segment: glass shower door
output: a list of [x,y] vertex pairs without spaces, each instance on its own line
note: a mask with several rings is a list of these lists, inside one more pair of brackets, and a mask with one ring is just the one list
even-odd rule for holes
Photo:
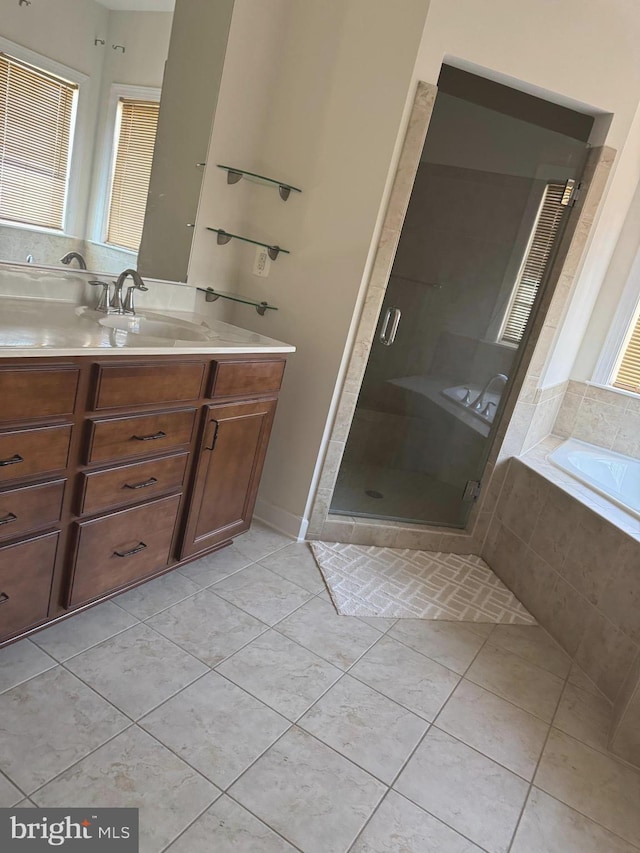
[[331,505],[331,512],[464,528],[501,414],[501,402],[525,338],[529,319],[565,221],[571,187],[581,173],[586,151],[585,141],[441,90],[437,97],[372,348]]

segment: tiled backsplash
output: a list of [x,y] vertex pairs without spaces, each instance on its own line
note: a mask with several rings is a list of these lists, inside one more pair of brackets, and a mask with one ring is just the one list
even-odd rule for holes
[[640,398],[616,390],[570,380],[553,428],[553,433],[564,438],[571,437],[636,458],[640,458]]
[[[71,270],[66,267],[54,268],[39,267],[34,265],[0,263],[0,296],[5,297],[52,300],[80,304],[92,305],[96,303],[98,295],[95,288],[88,284],[89,280],[95,278],[95,273],[78,270]],[[146,283],[149,287],[148,291],[139,293],[136,298],[136,305],[149,310],[196,311],[208,314],[210,306],[205,303],[203,294],[199,293],[194,287],[179,283],[145,279]],[[103,279],[109,280],[112,276],[102,276]]]

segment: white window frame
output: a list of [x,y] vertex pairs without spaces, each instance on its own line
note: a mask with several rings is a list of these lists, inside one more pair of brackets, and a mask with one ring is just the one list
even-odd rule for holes
[[83,160],[83,155],[86,148],[86,133],[83,132],[82,121],[88,106],[90,77],[85,74],[0,36],[0,51],[37,69],[39,68],[55,76],[76,84],[78,89],[73,108],[70,139],[70,154],[67,178],[67,191],[62,229],[53,228],[8,220],[0,220],[1,226],[43,233],[73,235],[80,231],[83,212],[80,195],[82,178],[77,167]]
[[637,253],[603,347],[594,371],[592,382],[603,387],[612,388],[615,392],[637,396],[634,392],[614,387],[613,383],[628,342],[633,332],[640,308],[640,248]]
[[106,112],[102,144],[96,170],[97,176],[94,199],[93,221],[90,225],[89,232],[91,240],[101,245],[137,256],[132,250],[107,242],[108,222],[114,169],[117,150],[118,120],[118,106],[121,99],[125,99],[160,102],[161,87],[147,87],[119,84],[113,84],[110,89]]

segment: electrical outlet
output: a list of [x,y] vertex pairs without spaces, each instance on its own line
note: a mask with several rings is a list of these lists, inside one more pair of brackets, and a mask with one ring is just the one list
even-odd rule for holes
[[256,247],[254,262],[252,271],[254,275],[261,277],[266,277],[269,275],[271,264],[271,259],[270,259],[266,248],[260,247]]

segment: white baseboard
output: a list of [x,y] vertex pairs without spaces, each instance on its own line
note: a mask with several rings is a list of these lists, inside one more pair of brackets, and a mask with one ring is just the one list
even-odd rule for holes
[[254,517],[277,530],[299,541],[303,541],[305,537],[308,526],[308,520],[289,512],[266,501],[258,497],[255,508]]

